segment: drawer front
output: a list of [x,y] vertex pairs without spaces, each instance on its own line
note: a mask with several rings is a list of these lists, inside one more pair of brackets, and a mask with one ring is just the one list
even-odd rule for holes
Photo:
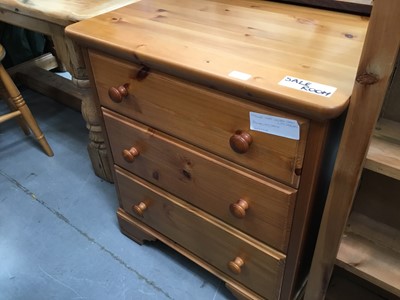
[[[297,188],[302,168],[305,145],[309,124],[307,120],[233,97],[162,74],[155,71],[141,72],[139,66],[126,62],[107,57],[94,52],[90,52],[90,58],[98,95],[102,105],[138,121],[176,137],[262,174],[266,175],[286,184]],[[300,140],[295,140],[250,129],[250,112],[254,112],[269,116],[278,117],[292,120],[298,124],[300,129]],[[269,126],[278,126],[278,124],[270,124]]]
[[[267,299],[276,299],[279,293],[282,280],[285,256],[274,250],[265,246],[258,242],[249,238],[214,218],[140,179],[116,167],[116,178],[119,189],[119,193],[124,210],[194,254]],[[139,217],[132,211],[140,211],[143,216]]]
[[221,219],[235,227],[281,251],[286,253],[296,195],[296,190],[283,185],[256,174],[251,174],[238,169],[236,165],[183,143],[143,125],[103,108],[103,114],[111,146],[113,158],[116,164]]

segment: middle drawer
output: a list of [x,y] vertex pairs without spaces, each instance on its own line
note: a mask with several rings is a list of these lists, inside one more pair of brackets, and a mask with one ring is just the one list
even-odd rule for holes
[[112,153],[115,163],[146,180],[185,200],[231,225],[281,251],[286,253],[292,220],[293,211],[296,197],[296,190],[274,181],[199,149],[184,143],[151,128],[142,125],[125,117],[103,108],[103,114],[109,138]]

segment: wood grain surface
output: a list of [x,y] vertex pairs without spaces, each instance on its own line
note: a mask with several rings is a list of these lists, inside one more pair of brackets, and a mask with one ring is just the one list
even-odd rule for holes
[[[150,71],[147,77],[143,80],[136,80],[139,66],[89,52],[96,85],[101,105],[197,146],[201,148],[292,186],[297,187],[299,183],[302,168],[308,130],[308,120],[300,117],[253,103],[199,86],[154,71]],[[291,139],[250,129],[250,111],[262,114],[292,120],[298,124],[299,140]],[[240,154],[231,149],[229,141],[237,130],[251,134],[253,140],[247,152]],[[111,100],[108,94],[109,88],[126,84],[128,94],[121,102],[117,103]]]
[[[172,239],[178,244],[194,254],[208,262],[237,281],[268,299],[278,299],[285,260],[284,255],[246,236],[200,210],[189,205],[185,202],[135,176],[125,172],[121,168],[116,168],[117,182],[124,210],[136,217],[132,210],[133,206],[143,201],[149,204],[143,216],[138,219],[167,237]],[[244,260],[244,264],[238,274],[232,273],[227,264],[238,255]]]
[[41,0],[32,0],[28,1],[24,0],[4,0],[0,2],[0,8],[6,10],[16,12],[20,14],[55,23],[63,26],[101,14],[122,7],[122,6],[140,1],[141,0],[91,0],[87,1],[81,0],[59,0],[55,1]]
[[[104,109],[103,113],[115,163],[136,175],[164,189],[227,223],[283,252],[286,252],[292,221],[292,217],[297,191],[237,166],[210,154],[190,146],[163,134],[156,130],[129,120]],[[237,218],[230,213],[230,205],[241,199],[248,203],[248,207],[243,218]],[[138,150],[139,156],[132,162],[126,162],[121,155],[124,149],[128,149],[133,146]]]
[[340,145],[326,202],[305,296],[304,300],[323,299],[327,289],[342,237],[358,186],[374,128],[381,110],[390,79],[393,72],[400,45],[400,21],[399,17],[400,7],[400,2],[396,0],[375,1],[369,27],[358,71],[357,81],[355,84]]
[[[67,27],[66,33],[83,44],[150,67],[162,67],[161,71],[229,92],[248,99],[299,113],[319,120],[336,117],[346,109],[351,93],[368,20],[364,17],[267,1],[218,0],[214,1],[143,0],[112,12]],[[314,92],[307,92],[283,86],[278,83],[287,77],[297,78],[300,83],[312,82],[338,88],[330,97],[324,97]],[[229,75],[233,71],[238,71],[251,76],[246,81]]]

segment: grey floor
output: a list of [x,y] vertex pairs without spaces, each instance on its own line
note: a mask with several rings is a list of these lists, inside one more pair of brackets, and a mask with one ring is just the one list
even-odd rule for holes
[[[86,149],[88,137],[84,122],[80,114],[48,98],[22,87],[22,92],[55,153],[51,159],[43,153],[32,137],[25,137],[13,119],[0,125],[0,300],[71,299],[209,299],[234,299],[222,282],[164,245],[158,242],[150,243],[140,246],[120,233],[116,218],[117,200],[114,186],[96,177],[92,171]],[[4,111],[4,102],[0,100],[0,111]]]

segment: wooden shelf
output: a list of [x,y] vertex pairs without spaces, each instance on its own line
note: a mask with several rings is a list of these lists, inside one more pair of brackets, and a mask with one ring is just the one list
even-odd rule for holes
[[[398,213],[400,206],[399,193],[388,187],[400,188],[400,107],[399,103],[400,61],[399,55],[400,37],[399,23],[400,1],[386,0],[384,1],[374,1],[363,53],[360,60],[358,74],[368,74],[372,68],[378,72],[384,71],[384,75],[379,75],[375,84],[368,86],[355,84],[342,136],[325,206],[305,295],[305,300],[321,299],[325,295],[328,281],[334,264],[388,292],[397,300],[400,296],[400,220]],[[378,42],[391,52],[391,57],[377,47]],[[379,121],[374,132],[373,125],[378,116],[387,118]],[[374,185],[366,177],[377,179]],[[380,53],[381,63],[376,59]]]
[[365,168],[384,175],[400,180],[400,123],[382,118],[378,123],[373,134],[370,145],[365,164]]
[[361,214],[353,212],[349,219],[346,231],[342,239],[337,258],[337,265],[354,274],[399,297],[400,297],[400,231],[396,229],[375,221]]
[[357,299],[368,300],[398,300],[398,297],[395,296],[380,288],[349,272],[338,266],[335,266],[326,295],[324,300],[353,300]]

